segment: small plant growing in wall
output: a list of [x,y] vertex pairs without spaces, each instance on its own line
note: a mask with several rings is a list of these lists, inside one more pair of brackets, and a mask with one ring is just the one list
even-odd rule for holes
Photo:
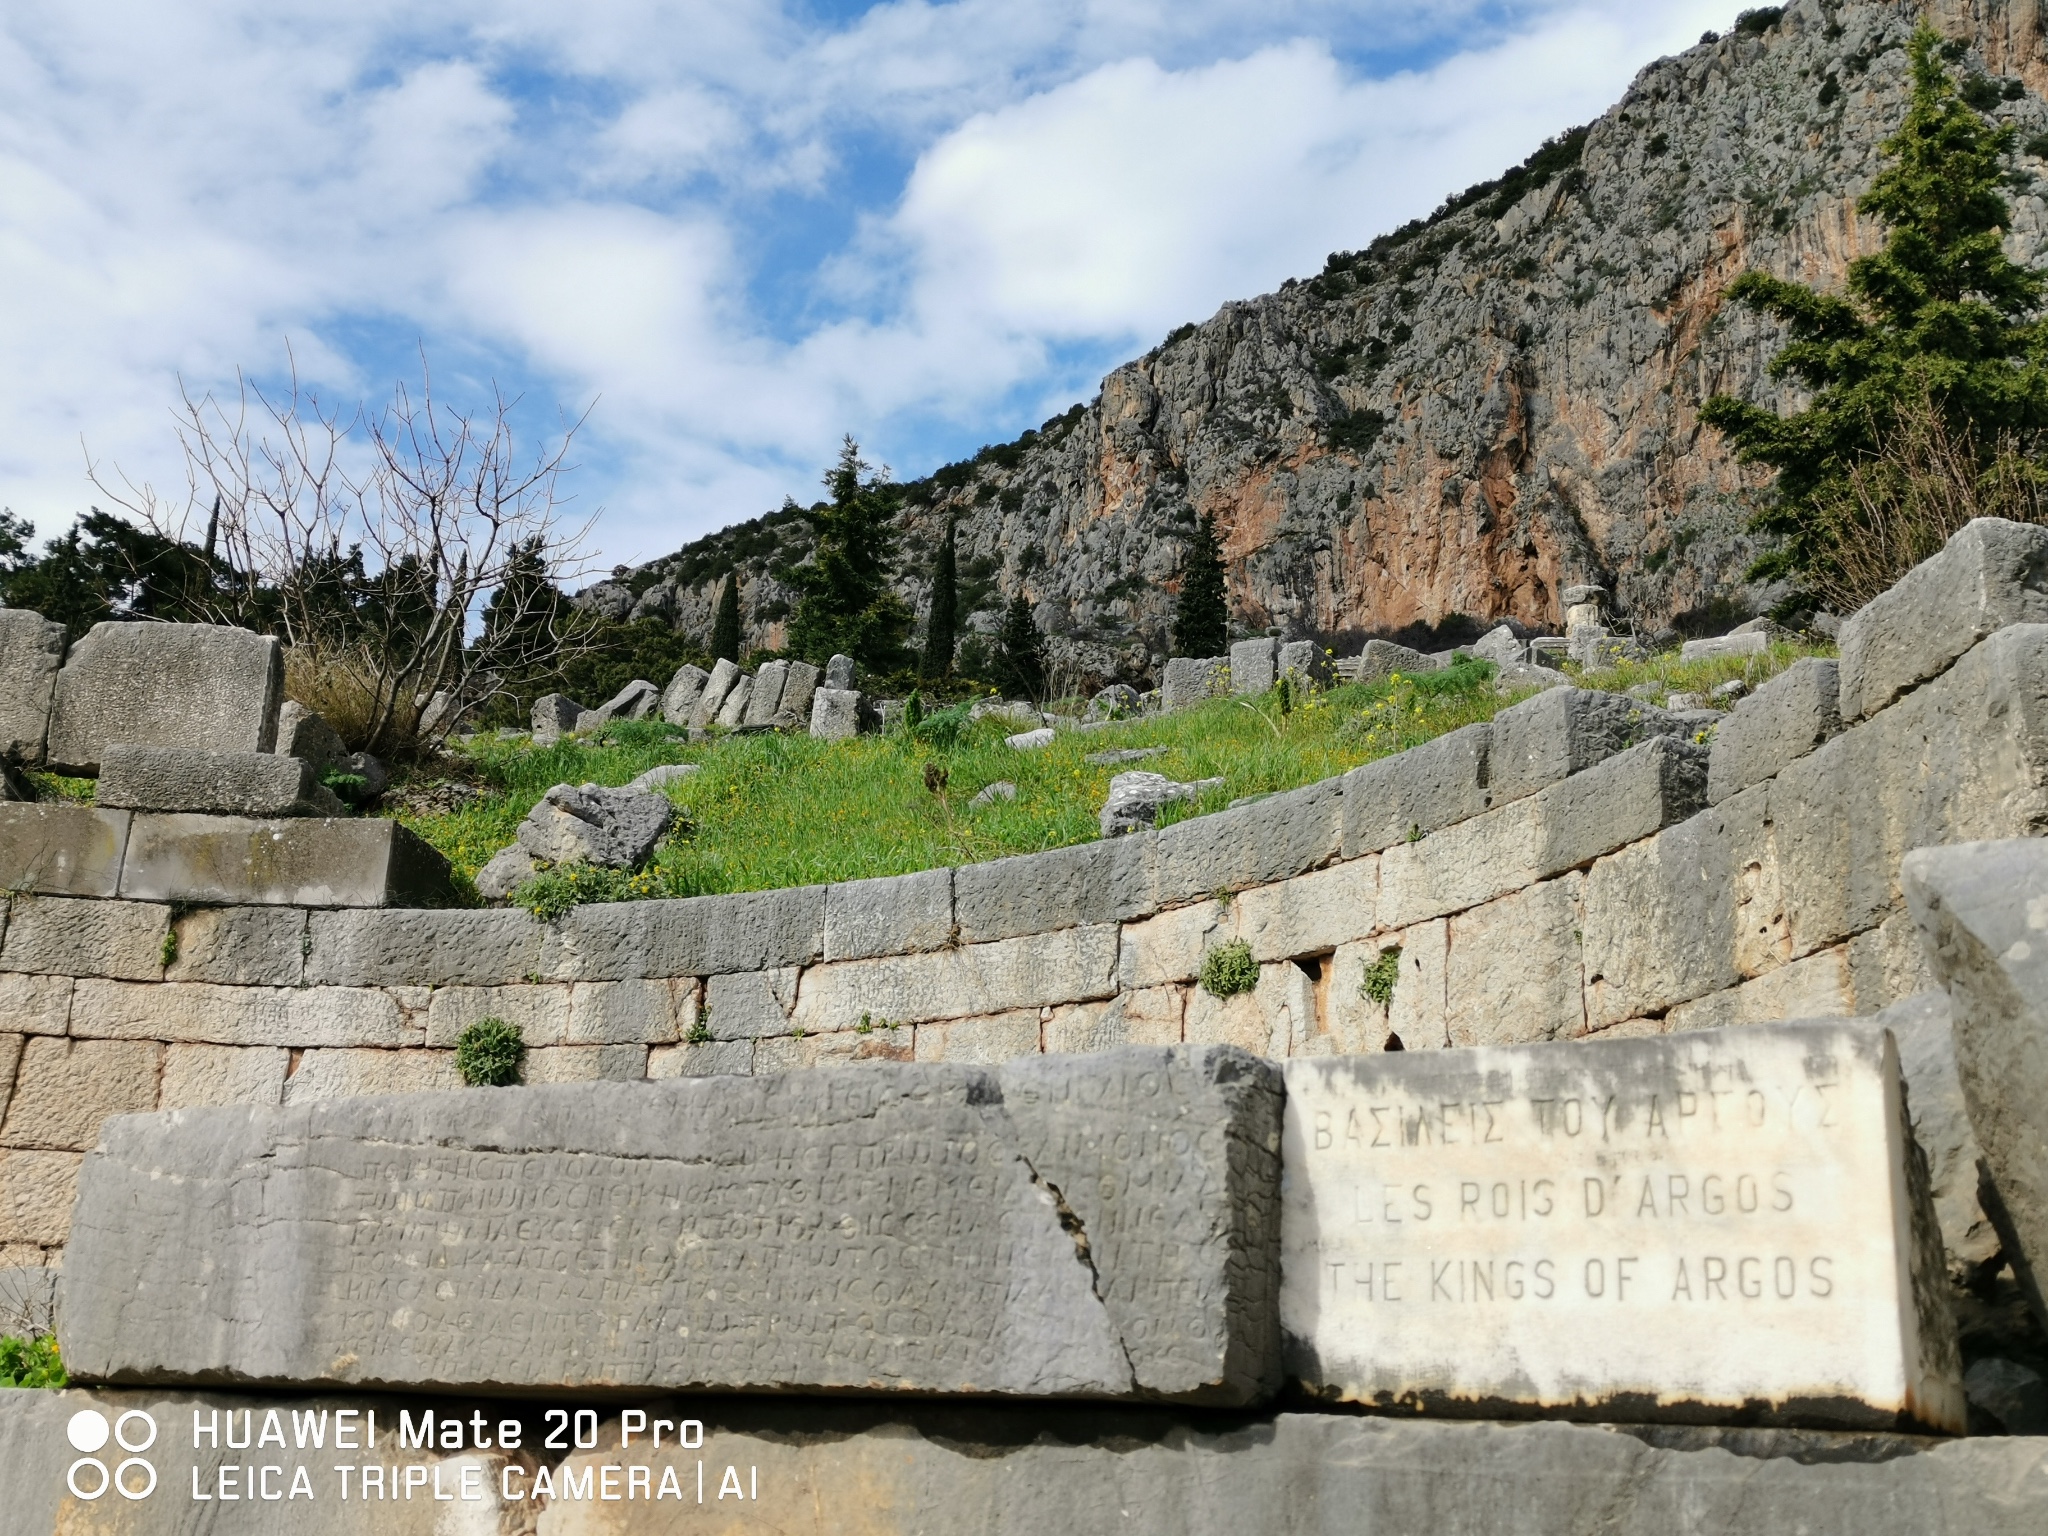
[[1399,976],[1400,946],[1390,946],[1380,952],[1376,958],[1364,963],[1359,995],[1384,1009],[1390,1006]]
[[1252,991],[1256,987],[1259,977],[1259,967],[1246,940],[1238,939],[1213,947],[1203,956],[1198,979],[1202,988],[1213,996],[1223,998]]
[[50,1334],[33,1334],[29,1336],[0,1336],[0,1388],[64,1388],[67,1384],[67,1375],[62,1364],[56,1339]]
[[526,1048],[520,1028],[500,1018],[493,1016],[481,1019],[464,1029],[457,1039],[456,1067],[464,1082],[471,1086],[510,1086],[519,1081]]

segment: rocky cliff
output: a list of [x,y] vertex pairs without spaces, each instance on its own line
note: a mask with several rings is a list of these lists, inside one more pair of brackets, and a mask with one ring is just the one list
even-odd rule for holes
[[[1697,408],[1722,389],[1776,405],[1796,404],[1766,372],[1778,340],[1772,323],[1723,301],[1732,280],[1751,266],[1827,286],[1882,236],[1853,209],[1906,105],[1906,38],[1922,13],[1952,40],[1948,53],[1974,104],[2020,129],[2010,177],[2015,255],[2036,260],[2048,220],[2048,52],[2038,0],[1941,0],[1925,5],[1799,3],[1745,14],[1727,33],[1646,67],[1613,109],[1500,178],[1450,198],[1434,216],[1330,259],[1321,274],[1224,308],[1107,376],[1097,400],[907,488],[904,591],[921,613],[932,542],[956,519],[968,629],[991,633],[1006,597],[1022,589],[1070,682],[1149,675],[1163,659],[1185,537],[1199,513],[1212,513],[1226,544],[1233,620],[1245,630],[1338,642],[1503,617],[1554,628],[1564,585],[1599,582],[1640,631],[1723,629],[1773,598],[1743,580],[1757,545],[1743,528],[1769,478],[1738,466]],[[768,568],[803,553],[804,527],[791,508],[722,533],[588,592],[586,600],[708,632],[717,577],[739,564],[751,643],[778,645],[788,598]]]

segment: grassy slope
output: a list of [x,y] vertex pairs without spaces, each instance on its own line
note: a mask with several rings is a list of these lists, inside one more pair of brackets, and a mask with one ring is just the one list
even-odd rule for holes
[[[555,782],[622,784],[658,762],[695,762],[704,772],[670,790],[693,830],[664,844],[644,894],[687,895],[856,879],[990,859],[1090,840],[1112,776],[1133,768],[1160,772],[1181,781],[1221,776],[1225,784],[1190,806],[1169,808],[1168,821],[1221,808],[1237,797],[1295,788],[1487,718],[1508,704],[1476,668],[1332,690],[1286,712],[1273,694],[1255,701],[1218,700],[1193,710],[1077,733],[1062,732],[1048,748],[1019,753],[1002,743],[1019,726],[991,718],[971,726],[959,744],[943,748],[894,734],[826,744],[801,735],[732,737],[692,747],[651,724],[624,728],[621,741],[601,745],[578,741],[538,750],[522,741],[479,740],[463,751],[465,772],[485,793],[456,813],[400,815],[469,875],[511,840],[521,816]],[[1769,657],[1682,664],[1665,659],[1584,680],[1619,689],[1646,681],[1696,692],[1733,676],[1760,681],[1808,651],[1780,645]],[[1142,762],[1091,766],[1084,758],[1110,749],[1155,746],[1168,750]],[[1018,786],[1016,800],[970,808],[975,792],[1005,778]],[[927,764],[946,770],[944,790],[926,789]]]

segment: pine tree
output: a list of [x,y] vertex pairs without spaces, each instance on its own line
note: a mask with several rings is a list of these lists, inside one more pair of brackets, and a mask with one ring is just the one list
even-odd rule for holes
[[729,572],[715,611],[709,646],[714,661],[720,659],[737,662],[739,658],[740,622],[738,601],[739,573],[736,568]]
[[1186,554],[1172,632],[1173,654],[1190,657],[1222,656],[1228,647],[1228,617],[1225,573],[1221,548],[1210,514],[1201,515]]
[[957,580],[954,524],[949,519],[935,558],[921,672],[928,679],[942,679],[952,671],[956,634]]
[[1020,593],[1009,602],[999,636],[994,681],[1005,696],[1039,700],[1046,690],[1042,640],[1033,618],[1031,603]]
[[809,559],[802,565],[777,571],[800,594],[789,628],[789,648],[804,659],[822,664],[835,652],[847,654],[871,671],[885,673],[903,668],[911,659],[905,644],[914,620],[908,606],[888,585],[894,562],[894,520],[902,502],[902,490],[874,473],[860,457],[858,444],[848,435],[835,466],[824,476],[832,500],[814,505],[804,514],[817,536]]
[[2007,258],[2001,238],[2010,216],[1999,183],[2015,130],[1995,127],[1963,100],[1938,58],[1939,37],[1923,24],[1910,41],[1913,99],[1901,129],[1881,147],[1890,164],[1878,175],[1858,206],[1891,226],[1884,250],[1850,263],[1846,296],[1827,295],[1758,271],[1744,274],[1729,290],[1730,298],[1756,304],[1784,322],[1792,337],[1770,366],[1773,377],[1794,377],[1813,391],[1810,407],[1786,418],[1725,395],[1707,401],[1700,418],[1728,435],[1743,460],[1777,468],[1776,499],[1751,524],[1781,542],[1752,569],[1755,576],[1829,577],[1844,546],[1860,538],[1852,478],[1877,460],[1904,418],[1930,407],[1943,427],[1970,444],[1983,470],[2001,441],[2048,429],[2048,328],[2034,317],[2044,278]]

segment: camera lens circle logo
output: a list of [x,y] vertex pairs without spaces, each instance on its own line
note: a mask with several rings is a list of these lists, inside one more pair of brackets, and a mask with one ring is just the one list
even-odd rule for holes
[[[152,1415],[140,1410],[127,1410],[110,1423],[105,1414],[91,1408],[74,1413],[66,1424],[66,1437],[74,1450],[84,1453],[67,1468],[66,1484],[74,1496],[87,1501],[99,1499],[111,1489],[132,1502],[146,1498],[156,1489],[157,1475],[153,1465],[138,1454],[152,1447],[159,1431]],[[111,1468],[97,1455],[110,1441],[130,1454]]]

